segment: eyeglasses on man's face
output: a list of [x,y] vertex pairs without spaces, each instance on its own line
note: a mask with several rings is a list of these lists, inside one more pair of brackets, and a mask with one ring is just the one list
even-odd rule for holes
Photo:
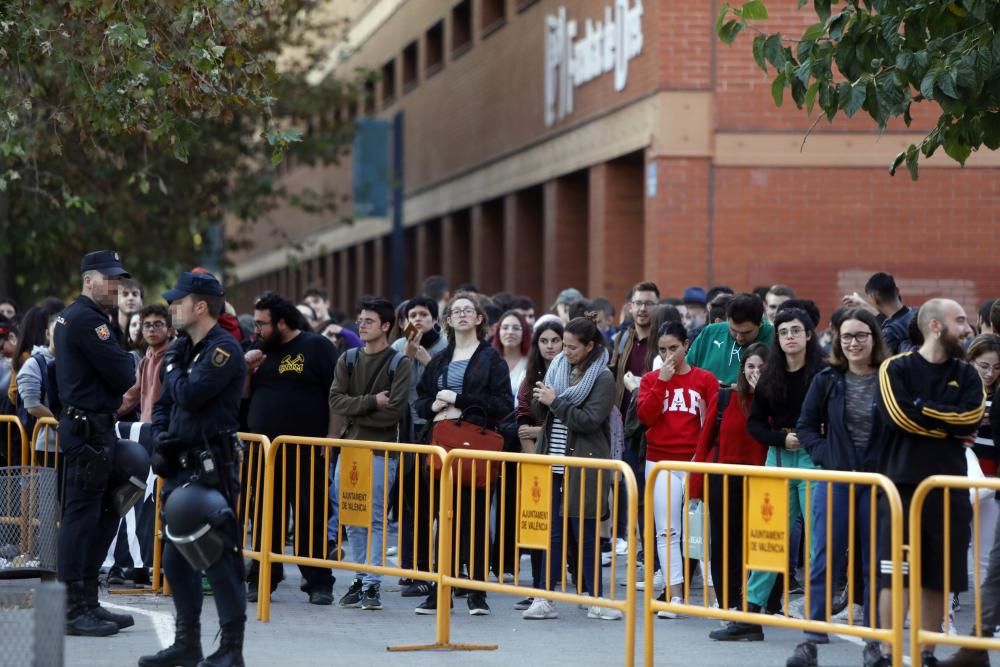
[[465,308],[452,310],[451,313],[452,317],[470,316],[474,315],[476,312],[475,308]]
[[782,328],[777,330],[778,335],[783,338],[794,338],[803,335],[805,331],[804,327],[798,326],[790,326],[792,327]]
[[167,326],[166,322],[162,321],[155,321],[151,322],[144,322],[141,326],[143,330],[148,331],[163,329],[165,329]]
[[632,301],[631,304],[634,309],[649,309],[655,307],[658,303],[654,301]]

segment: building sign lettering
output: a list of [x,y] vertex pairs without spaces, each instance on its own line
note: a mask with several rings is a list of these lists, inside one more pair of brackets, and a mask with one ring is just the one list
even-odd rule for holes
[[642,19],[643,9],[642,0],[615,0],[614,5],[604,7],[604,21],[586,19],[580,31],[576,20],[567,18],[565,7],[560,7],[556,15],[545,16],[545,124],[549,126],[573,113],[573,89],[608,73],[614,72],[614,89],[619,92],[626,87],[629,61],[640,54],[643,46]]

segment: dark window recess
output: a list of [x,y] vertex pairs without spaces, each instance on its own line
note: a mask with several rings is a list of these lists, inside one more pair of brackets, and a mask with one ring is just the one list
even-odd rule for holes
[[395,72],[396,74],[395,59],[388,61],[381,69],[382,93],[382,102],[383,108],[390,106],[395,99],[396,93],[396,83]]
[[430,27],[426,34],[426,57],[425,76],[429,76],[438,71],[442,68],[444,60],[444,21],[442,20]]
[[489,34],[504,24],[506,20],[506,0],[483,0],[482,7],[482,22],[481,29],[484,34]]
[[404,48],[402,56],[402,75],[403,89],[404,93],[415,87],[418,81],[418,42],[414,41]]
[[472,40],[472,13],[471,0],[463,0],[452,8],[452,38],[451,51],[453,56],[462,53],[470,47]]
[[367,116],[373,115],[375,111],[375,82],[371,77],[365,80],[363,95],[363,101],[361,107],[362,111],[362,115]]

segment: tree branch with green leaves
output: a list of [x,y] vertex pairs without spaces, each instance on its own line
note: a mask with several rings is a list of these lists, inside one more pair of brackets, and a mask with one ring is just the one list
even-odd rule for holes
[[[751,0],[739,6],[723,5],[717,18],[716,34],[729,45],[743,32],[755,30],[752,47],[754,61],[765,72],[773,75],[771,91],[775,106],[782,106],[786,90],[797,107],[811,115],[816,106],[831,123],[840,113],[849,118],[863,110],[882,131],[893,118],[901,118],[908,128],[912,122],[911,109],[914,103],[935,103],[940,113],[935,125],[918,144],[912,144],[894,158],[888,172],[893,175],[904,163],[913,180],[917,180],[919,159],[931,157],[940,148],[963,167],[973,151],[1000,148],[1000,4],[994,0],[916,1],[894,0],[813,0],[812,9],[818,20],[794,37],[759,30],[758,23],[768,20],[768,11],[763,0]],[[800,10],[808,1],[798,0]]]

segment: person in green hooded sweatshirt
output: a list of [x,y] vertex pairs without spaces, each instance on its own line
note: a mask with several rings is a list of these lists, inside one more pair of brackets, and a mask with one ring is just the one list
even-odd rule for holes
[[722,385],[733,385],[739,376],[742,351],[752,343],[759,342],[771,347],[774,336],[774,329],[771,323],[764,318],[764,305],[757,296],[747,293],[736,294],[726,309],[727,321],[706,326],[692,343],[686,357],[688,364],[712,372]]

